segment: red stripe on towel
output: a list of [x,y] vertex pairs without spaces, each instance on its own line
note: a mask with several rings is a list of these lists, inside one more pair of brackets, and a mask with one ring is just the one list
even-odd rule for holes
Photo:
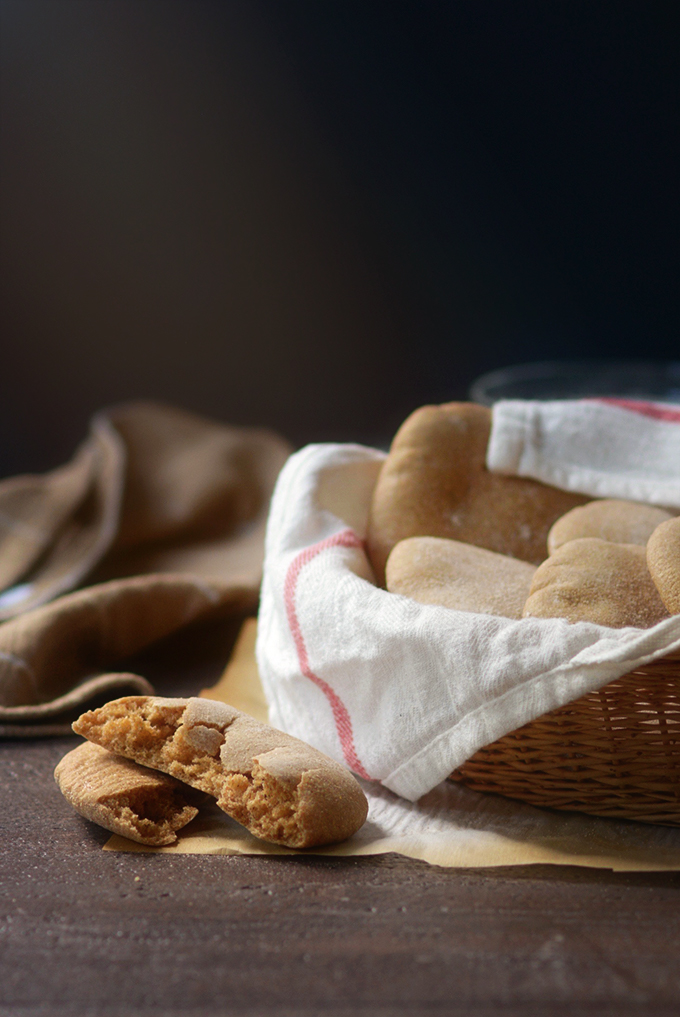
[[650,418],[667,422],[680,423],[680,411],[664,405],[643,401],[622,398],[606,397],[602,397],[594,400],[593,401],[615,406],[622,409],[637,413]]
[[337,546],[361,548],[363,543],[351,529],[346,529],[307,548],[294,559],[287,572],[284,588],[284,599],[289,626],[295,644],[301,671],[311,681],[320,688],[330,703],[343,754],[348,765],[359,775],[368,780],[372,779],[363,766],[356,752],[351,721],[348,711],[341,699],[328,683],[312,672],[304,639],[295,607],[295,596],[297,584],[302,568],[324,550]]

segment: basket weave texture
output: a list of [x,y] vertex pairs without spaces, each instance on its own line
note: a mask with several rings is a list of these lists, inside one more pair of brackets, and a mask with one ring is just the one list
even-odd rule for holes
[[573,702],[554,710],[479,750],[450,776],[475,791],[496,793],[538,806],[680,827],[680,653],[642,667]]

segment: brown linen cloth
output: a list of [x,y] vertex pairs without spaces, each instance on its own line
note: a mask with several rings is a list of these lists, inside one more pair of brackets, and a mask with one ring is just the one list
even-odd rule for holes
[[[220,612],[244,612],[256,606],[261,576],[265,524],[271,492],[280,469],[291,450],[286,441],[265,430],[224,426],[169,407],[143,402],[122,405],[96,415],[89,436],[69,464],[42,476],[17,477],[0,483],[0,685],[0,736],[23,736],[71,731],[65,715],[105,692],[110,699],[129,692],[149,694],[149,683],[135,675],[102,675],[111,665],[190,623]],[[86,580],[95,584],[78,589]]]

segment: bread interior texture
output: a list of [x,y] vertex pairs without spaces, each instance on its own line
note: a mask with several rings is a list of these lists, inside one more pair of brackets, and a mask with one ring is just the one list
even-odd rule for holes
[[109,796],[102,803],[121,824],[128,824],[141,843],[152,843],[160,845],[172,844],[176,841],[176,831],[184,827],[197,813],[197,809],[187,805],[181,792],[157,787],[150,790],[140,789]]

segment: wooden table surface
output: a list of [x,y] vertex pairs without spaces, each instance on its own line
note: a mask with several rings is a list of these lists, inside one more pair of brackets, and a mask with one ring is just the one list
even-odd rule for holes
[[[231,857],[114,853],[101,851],[108,834],[76,815],[61,796],[51,777],[55,764],[76,741],[64,738],[0,743],[1,845],[0,1014],[15,1017],[210,1015],[365,1017],[472,1015],[677,1015],[680,1011],[680,874],[615,874],[608,871],[546,866],[484,870],[448,870],[392,855],[358,859]],[[157,687],[165,694],[192,693],[215,677],[216,662],[194,666],[190,677],[173,649]],[[153,666],[142,660],[139,670],[150,675]]]

